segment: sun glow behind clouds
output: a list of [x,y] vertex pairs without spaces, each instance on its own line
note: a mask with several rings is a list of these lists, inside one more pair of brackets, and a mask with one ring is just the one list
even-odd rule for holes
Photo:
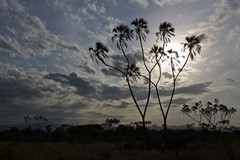
[[179,42],[173,41],[175,42],[168,43],[165,49],[165,52],[167,52],[172,49],[172,50],[177,52],[179,56],[178,61],[179,59],[180,64],[178,64],[178,68],[182,66],[184,63],[186,59],[186,53],[182,51],[183,47],[183,45]]

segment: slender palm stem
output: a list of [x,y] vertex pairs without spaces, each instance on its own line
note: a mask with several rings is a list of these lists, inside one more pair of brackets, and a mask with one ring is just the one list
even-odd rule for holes
[[121,73],[126,77],[127,77],[127,74],[123,71],[113,66],[106,63],[105,61],[101,60],[104,65],[113,69],[120,72]]
[[139,106],[134,94],[132,88],[128,79],[126,80],[129,88],[129,90],[133,99],[136,106],[142,118],[143,116],[143,114]]
[[120,47],[123,54],[127,62],[128,67],[130,64],[128,57],[127,57],[123,48],[122,45]]
[[145,55],[142,43],[142,39],[140,35],[140,34],[139,32],[138,36],[141,48],[142,53],[142,57],[144,65],[147,71],[149,72],[149,70],[146,64]]

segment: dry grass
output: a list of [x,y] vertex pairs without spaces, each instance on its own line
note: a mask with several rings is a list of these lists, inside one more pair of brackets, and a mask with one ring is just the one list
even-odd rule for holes
[[[108,143],[79,144],[60,143],[44,142],[39,143],[25,142],[18,143],[16,142],[0,142],[0,159],[3,160],[149,160],[175,160],[178,158],[174,152],[166,151],[165,152],[158,150],[129,149],[127,149]],[[229,160],[240,159],[240,147],[236,144],[232,144],[229,146],[219,145],[215,145],[207,146],[202,146],[199,148],[191,150],[189,148],[181,150],[179,156],[179,160],[202,160]]]

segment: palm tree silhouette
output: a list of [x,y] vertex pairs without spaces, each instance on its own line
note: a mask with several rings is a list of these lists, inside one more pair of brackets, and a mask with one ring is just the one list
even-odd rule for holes
[[129,29],[130,28],[126,25],[121,24],[121,25],[118,26],[113,29],[112,32],[114,34],[112,38],[112,41],[113,43],[116,42],[117,48],[122,51],[123,54],[127,62],[128,68],[130,64],[128,57],[127,57],[123,48],[126,47],[127,49],[127,45],[126,41],[130,41],[133,37],[133,31]]
[[132,81],[132,83],[137,81],[136,77],[137,78],[141,79],[140,78],[140,76],[139,78],[140,74],[139,67],[136,66],[136,64],[131,64],[130,66],[128,65],[125,69],[127,76],[128,76],[127,79],[130,79],[131,76],[132,80],[131,83]]
[[[149,53],[154,55],[152,57],[152,63],[153,61],[154,60],[157,62],[161,56],[162,55],[164,54],[163,49],[163,48],[158,46],[154,44],[151,49]],[[149,59],[151,57],[150,55]]]
[[112,40],[113,42],[116,41],[116,44],[119,50],[120,49],[126,47],[127,47],[127,45],[126,41],[128,41],[129,39],[129,41],[133,38],[133,34],[132,29],[131,31],[127,25],[125,25],[122,24],[118,26],[113,29],[112,32],[114,35],[113,34]]
[[[148,142],[147,139],[146,131],[145,118],[147,110],[149,103],[151,91],[151,73],[153,69],[152,67],[151,71],[146,64],[145,55],[143,45],[142,39],[144,41],[146,41],[146,34],[150,33],[149,32],[148,28],[148,24],[146,20],[142,18],[137,18],[131,22],[131,26],[132,24],[134,27],[133,33],[137,34],[136,35],[136,39],[139,40],[140,45],[141,49],[142,57],[144,66],[146,69],[148,73],[148,78],[147,76],[148,83],[147,98],[143,113],[140,109],[138,105],[137,107],[138,109],[142,119],[142,123],[144,134],[145,139],[146,143]],[[135,103],[137,106],[136,102]]]
[[162,42],[163,40],[164,45],[162,46],[167,45],[168,42],[172,42],[170,40],[171,36],[175,36],[174,32],[175,30],[172,26],[172,24],[168,22],[164,22],[160,24],[159,28],[159,32],[156,33],[157,38],[158,37],[156,41],[158,41],[159,37]]
[[146,38],[145,32],[147,34],[149,33],[147,21],[145,19],[141,18],[136,18],[136,19],[132,21],[131,26],[132,24],[135,28],[134,27],[134,31],[137,35],[136,34],[137,41],[139,38],[140,42],[142,38],[145,42]]
[[98,61],[99,59],[102,63],[106,64],[105,63],[104,59],[108,59],[109,58],[107,54],[109,50],[108,50],[107,46],[106,46],[100,42],[96,42],[95,49],[91,47],[89,48],[89,52],[93,51],[91,52],[93,53],[89,56],[94,60],[94,58],[98,65]]
[[200,54],[201,50],[200,42],[201,42],[199,37],[198,37],[194,35],[189,37],[188,36],[184,39],[188,42],[184,43],[182,43],[183,45],[183,49],[181,50],[185,52],[186,49],[190,50],[189,51],[189,55],[192,61],[193,59],[194,61],[194,56],[196,56],[196,53]]
[[145,19],[141,18],[137,18],[131,22],[131,25],[135,26],[134,27],[133,33],[136,33],[136,37],[137,41],[139,38],[141,48],[143,61],[144,65],[148,72],[149,72],[149,70],[146,64],[145,56],[143,47],[142,40],[146,41],[146,35],[144,35],[149,33],[147,21]]

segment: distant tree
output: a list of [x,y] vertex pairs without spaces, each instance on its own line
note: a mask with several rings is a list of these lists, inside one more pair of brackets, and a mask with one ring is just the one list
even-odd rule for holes
[[47,132],[51,132],[52,130],[52,125],[46,125],[45,128]]
[[34,122],[35,128],[36,129],[41,129],[42,125],[46,123],[48,120],[48,119],[42,116],[34,116],[32,117],[28,115],[25,117],[24,116],[24,121],[27,126],[27,128],[32,129],[32,125]]
[[31,129],[32,128],[31,123],[32,119],[28,114],[25,118],[24,116],[24,121],[27,126],[27,128]]
[[106,129],[111,129],[111,130],[117,127],[117,126],[120,122],[120,120],[115,118],[111,119],[107,119],[105,120],[105,124],[104,125]]
[[203,129],[205,130],[216,131],[220,131],[229,127],[230,121],[231,116],[236,113],[236,109],[234,108],[229,108],[225,105],[220,103],[218,99],[215,99],[214,102],[208,101],[204,106],[201,101],[200,101],[196,103],[191,107],[188,105],[184,104],[181,110],[182,113],[190,118],[196,123]]
[[[179,60],[180,56],[178,52],[173,49],[166,49],[166,46],[171,42],[171,38],[176,35],[174,33],[175,30],[169,22],[164,22],[160,24],[158,33],[156,32],[157,39],[156,40],[157,43],[162,42],[160,45],[154,44],[152,48],[149,51],[143,46],[147,39],[147,36],[150,32],[148,28],[148,24],[146,20],[142,18],[136,18],[131,22],[132,30],[127,25],[121,24],[112,30],[113,35],[112,40],[120,51],[123,56],[122,62],[126,66],[124,70],[113,63],[105,61],[110,59],[108,55],[109,50],[107,46],[100,42],[96,42],[95,48],[90,47],[89,50],[91,53],[90,57],[97,63],[101,62],[107,67],[109,67],[111,72],[116,72],[120,74],[125,79],[130,92],[134,103],[140,115],[144,132],[145,134],[146,126],[145,119],[148,107],[150,102],[150,98],[152,94],[152,87],[155,89],[156,93],[155,97],[157,97],[162,117],[163,117],[163,123],[164,129],[167,129],[167,119],[173,100],[175,93],[176,88],[176,84],[181,72],[183,71],[189,59],[193,60],[196,53],[200,53],[201,49],[200,42],[200,37],[194,36],[186,37],[186,42],[182,43],[183,47],[182,51],[184,52],[188,51],[185,61],[181,64]],[[165,70],[171,74],[172,82],[172,90],[170,96],[169,101],[166,106],[164,106],[160,95],[162,87],[161,81],[163,76],[162,66],[164,63],[168,64],[168,68]],[[135,39],[138,41],[140,46],[139,53],[141,55],[142,59],[134,63],[131,62],[128,55],[126,54],[126,50],[128,46],[128,42]],[[142,86],[145,85],[146,91],[146,99],[144,104],[140,105],[141,100],[138,99],[133,89],[133,87],[138,84]],[[139,79],[142,79],[139,84]]]
[[[130,126],[134,126],[132,127],[137,128],[143,126],[142,123],[142,121],[137,121],[135,122],[131,122]],[[145,121],[145,126],[151,125],[151,121]]]

